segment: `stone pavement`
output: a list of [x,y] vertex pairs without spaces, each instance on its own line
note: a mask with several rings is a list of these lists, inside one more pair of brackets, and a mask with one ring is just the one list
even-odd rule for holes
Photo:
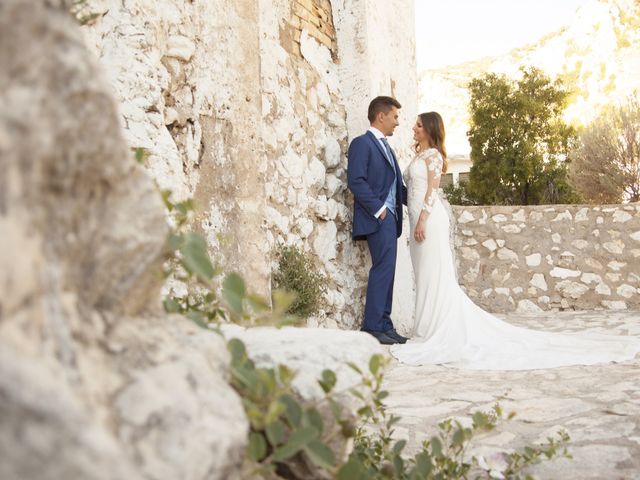
[[[488,454],[497,450],[506,451],[529,444],[543,442],[562,427],[571,435],[569,450],[574,459],[559,459],[533,466],[528,472],[541,479],[640,479],[640,355],[633,361],[618,364],[567,367],[528,371],[465,371],[436,366],[412,367],[399,364],[394,360],[386,374],[385,387],[390,393],[387,402],[390,412],[403,417],[396,430],[397,437],[409,439],[405,453],[415,452],[423,439],[430,438],[437,430],[437,423],[446,417],[467,417],[478,409],[488,411],[498,400],[506,413],[515,411],[517,415],[512,421],[500,423],[497,429],[472,441],[472,454]],[[640,312],[595,311],[591,312],[546,312],[533,315],[515,315],[501,316],[512,323],[531,328],[559,331],[587,331],[626,335],[640,335]]]

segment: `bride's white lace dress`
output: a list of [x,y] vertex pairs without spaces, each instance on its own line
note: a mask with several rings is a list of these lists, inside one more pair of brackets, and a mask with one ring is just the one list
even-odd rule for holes
[[[442,167],[442,158],[435,148],[419,153],[403,174],[408,187],[408,203],[410,226],[410,250],[416,284],[415,322],[412,333],[413,338],[403,345],[398,344],[391,347],[391,353],[403,363],[414,365],[437,364],[467,369],[516,370],[547,368],[571,365],[584,365],[632,359],[640,350],[640,338],[585,333],[567,334],[531,330],[514,326],[497,318],[475,305],[457,284],[449,241],[449,220],[447,212],[437,193]],[[420,243],[415,241],[413,233],[426,196],[431,207],[426,224],[426,239]]]

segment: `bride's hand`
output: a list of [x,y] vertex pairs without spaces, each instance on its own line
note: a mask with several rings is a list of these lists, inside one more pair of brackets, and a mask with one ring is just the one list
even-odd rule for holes
[[425,240],[426,236],[425,222],[423,218],[423,216],[421,216],[418,221],[415,228],[414,237],[417,242],[420,243]]

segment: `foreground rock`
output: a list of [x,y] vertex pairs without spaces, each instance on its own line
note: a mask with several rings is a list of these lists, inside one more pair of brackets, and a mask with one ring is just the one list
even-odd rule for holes
[[282,363],[297,372],[293,385],[301,396],[308,399],[316,399],[322,397],[323,393],[317,382],[323,370],[328,369],[333,370],[337,377],[336,391],[344,391],[359,383],[361,377],[346,364],[350,361],[367,373],[370,357],[375,354],[388,355],[387,350],[370,335],[363,332],[332,329],[286,327],[279,329],[271,327],[262,327],[245,329],[236,325],[226,325],[221,328],[226,339],[237,338],[244,342],[251,358],[257,366],[272,367]]
[[159,310],[159,274],[166,232],[161,202],[152,182],[137,166],[121,136],[115,104],[67,11],[37,2],[5,0],[0,7],[0,183],[0,394],[0,479],[226,479],[241,461],[248,426],[239,400],[225,380],[228,357],[222,340],[214,333],[201,330],[182,318],[163,316]]

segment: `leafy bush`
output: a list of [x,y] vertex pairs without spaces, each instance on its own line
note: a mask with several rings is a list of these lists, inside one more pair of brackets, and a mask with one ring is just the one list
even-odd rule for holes
[[[531,447],[509,454],[501,454],[497,460],[477,456],[465,461],[464,454],[475,434],[494,429],[504,414],[498,404],[490,413],[477,412],[473,415],[470,427],[464,427],[461,422],[448,419],[438,425],[439,433],[423,443],[418,454],[407,458],[401,454],[407,443],[404,439],[394,440],[394,426],[401,418],[387,413],[383,401],[389,394],[382,389],[384,368],[387,362],[381,355],[372,355],[367,373],[354,364],[348,365],[362,376],[360,383],[347,391],[355,403],[357,422],[346,414],[339,400],[340,394],[333,391],[338,379],[332,370],[324,370],[318,382],[326,396],[316,402],[297,398],[291,384],[296,373],[281,364],[276,368],[256,368],[241,341],[234,339],[227,344],[232,356],[231,383],[241,397],[250,423],[249,443],[242,478],[258,475],[270,479],[284,478],[290,479],[334,478],[341,480],[397,479],[406,480],[466,479],[471,474],[493,478],[519,479],[523,469],[545,458],[550,459],[558,455],[569,457],[566,447],[569,437],[564,431],[559,432],[559,439],[549,438],[546,445]],[[345,462],[339,462],[341,451],[334,451],[336,442],[331,441],[338,437],[337,445],[344,447],[346,440],[353,438],[353,448]]]
[[282,291],[274,292],[271,305],[261,296],[248,292],[243,278],[235,272],[224,274],[220,266],[213,264],[208,252],[206,240],[198,233],[189,231],[189,224],[193,207],[191,199],[176,203],[170,201],[170,191],[161,191],[162,198],[171,216],[172,225],[167,241],[168,249],[164,272],[170,286],[163,302],[165,312],[182,314],[201,326],[228,321],[245,325],[282,325],[295,323],[297,319],[286,313],[295,295]]
[[461,182],[457,185],[451,183],[443,187],[442,191],[446,198],[448,202],[452,205],[475,205],[476,203],[470,199],[467,191],[467,187],[466,182]]
[[319,311],[326,289],[326,278],[323,274],[318,272],[310,257],[295,246],[280,246],[276,253],[278,268],[273,274],[273,281],[276,288],[295,293],[295,298],[287,312],[305,319]]

